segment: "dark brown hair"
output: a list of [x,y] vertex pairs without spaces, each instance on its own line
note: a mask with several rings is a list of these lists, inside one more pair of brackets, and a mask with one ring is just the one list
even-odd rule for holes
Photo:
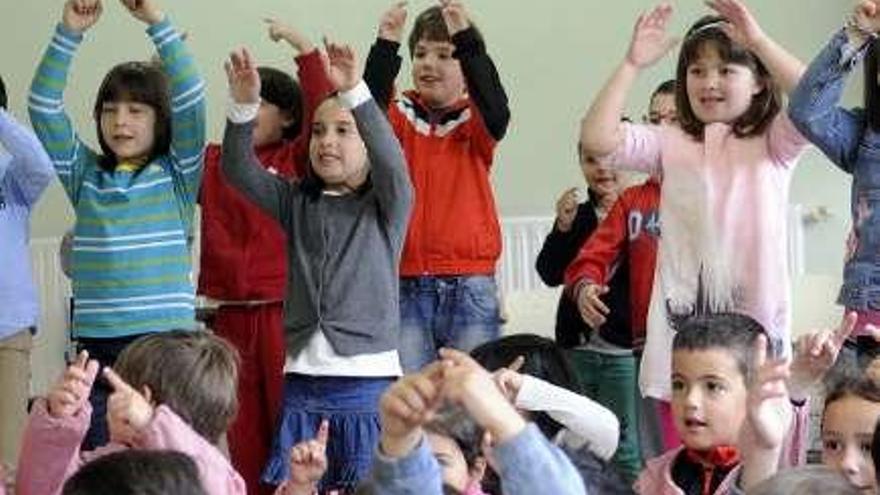
[[162,70],[160,65],[154,63],[133,61],[117,65],[109,71],[100,85],[93,110],[93,116],[96,122],[98,139],[103,154],[99,159],[99,164],[104,170],[113,171],[118,164],[117,158],[106,143],[101,130],[101,114],[105,104],[115,102],[135,102],[151,106],[155,112],[154,137],[154,144],[148,157],[147,164],[160,156],[169,153],[172,133],[170,89],[167,75]]
[[[442,14],[442,10],[440,6],[433,6],[421,12],[415,20],[408,39],[408,47],[410,51],[410,55],[412,58],[418,41],[452,42],[447,26]],[[471,19],[469,24],[473,28],[480,43],[483,44],[483,39],[481,33]]]
[[672,347],[674,352],[682,350],[689,351],[701,351],[713,349],[720,349],[728,353],[735,361],[745,383],[750,384],[755,372],[752,359],[752,352],[755,340],[760,334],[766,334],[765,330],[761,324],[749,316],[743,314],[730,312],[700,314],[682,319],[678,324]]
[[876,37],[872,37],[868,44],[868,48],[864,60],[864,103],[868,125],[874,130],[880,130],[880,83],[878,83],[878,57],[880,57],[880,42]]
[[822,415],[822,428],[824,431],[824,426],[825,414],[830,404],[848,397],[856,397],[869,402],[880,404],[880,385],[874,380],[866,376],[846,376],[832,385],[825,398]]
[[227,429],[237,411],[238,356],[235,350],[226,341],[207,332],[175,330],[142,337],[126,347],[113,367],[120,377],[137,390],[149,387],[154,401],[169,407],[198,433],[211,442],[216,444]]
[[762,134],[782,108],[780,90],[763,64],[754,53],[735,43],[725,34],[721,27],[725,21],[720,16],[703,16],[688,31],[680,51],[676,73],[677,82],[676,93],[676,102],[679,119],[679,125],[684,131],[697,139],[702,141],[705,124],[696,117],[687,94],[687,74],[689,66],[696,62],[704,50],[709,47],[716,49],[719,56],[725,63],[746,66],[754,75],[756,80],[763,88],[761,92],[753,96],[751,106],[731,124],[735,135],[739,137],[750,137]]

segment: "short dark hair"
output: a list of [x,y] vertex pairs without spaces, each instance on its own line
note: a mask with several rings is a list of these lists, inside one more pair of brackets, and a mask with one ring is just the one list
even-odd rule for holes
[[8,103],[6,90],[4,82],[1,76],[0,79],[0,108],[6,109]]
[[[580,393],[580,387],[575,374],[563,349],[550,339],[533,334],[515,334],[482,344],[471,352],[471,356],[490,372],[507,366],[520,356],[525,359],[520,372],[543,380],[565,389]],[[537,411],[533,413],[533,421],[549,439],[554,436],[563,427],[545,412]]]
[[702,351],[712,349],[720,349],[728,353],[733,357],[746,384],[750,384],[754,373],[752,358],[752,352],[756,338],[762,334],[766,334],[764,327],[754,319],[744,314],[728,312],[695,315],[684,319],[680,322],[673,340],[673,351]]
[[100,457],[86,464],[64,483],[62,495],[207,495],[201,483],[196,464],[188,455],[174,451],[136,450],[132,449],[113,453]]
[[99,88],[93,111],[93,116],[96,122],[98,139],[103,154],[99,159],[99,164],[104,170],[113,171],[118,164],[117,158],[106,143],[101,130],[101,116],[105,103],[125,101],[140,103],[152,107],[155,113],[154,136],[154,145],[148,157],[148,163],[161,156],[169,153],[172,136],[170,89],[168,77],[158,65],[150,62],[134,61],[119,64],[112,68],[105,76]]
[[[421,12],[416,18],[408,39],[408,46],[410,53],[410,57],[414,56],[415,48],[419,41],[452,42],[452,38],[449,34],[448,28],[442,14],[442,10],[440,6],[432,6]],[[469,20],[471,28],[473,29],[480,44],[484,43],[482,35],[474,22]]]
[[175,330],[146,336],[135,341],[123,350],[113,367],[120,377],[137,390],[149,387],[155,402],[169,407],[198,433],[210,442],[218,443],[237,413],[238,356],[232,346],[223,339],[204,331]]
[[806,465],[790,469],[786,469],[763,481],[748,492],[752,495],[857,495],[862,493],[837,471],[825,465]]
[[675,79],[668,79],[657,86],[654,90],[651,95],[650,100],[652,100],[657,96],[661,94],[670,94],[674,95],[676,91],[677,83]]
[[282,135],[284,139],[295,139],[299,134],[303,125],[303,111],[302,92],[298,83],[288,74],[275,68],[263,66],[257,69],[259,74],[261,85],[260,95],[263,100],[276,106],[291,119],[291,124],[283,128]]
[[676,102],[679,119],[679,125],[684,131],[697,139],[702,141],[705,124],[696,117],[687,94],[687,68],[696,61],[705,47],[712,46],[717,50],[720,57],[724,62],[745,66],[752,71],[757,82],[763,86],[763,90],[752,98],[752,103],[743,115],[731,123],[733,132],[737,137],[750,137],[762,134],[782,108],[781,99],[781,91],[764,65],[756,55],[740,45],[734,43],[722,29],[724,17],[708,15],[701,18],[688,30],[680,51],[676,73],[677,84],[676,91]]

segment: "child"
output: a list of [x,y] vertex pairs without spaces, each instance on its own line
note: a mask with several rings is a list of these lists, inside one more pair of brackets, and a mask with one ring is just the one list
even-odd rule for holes
[[[282,302],[287,276],[284,233],[279,225],[227,183],[220,170],[221,146],[213,143],[206,148],[204,177],[200,193],[202,240],[199,291],[219,306],[211,326],[216,334],[225,338],[236,347],[241,357],[239,397],[239,414],[229,430],[228,441],[232,462],[247,481],[249,493],[258,494],[267,490],[259,484],[261,471],[267,460],[282,396],[284,353]],[[294,29],[274,20],[268,20],[269,37],[274,41],[285,40],[299,54],[296,58],[303,92],[290,75],[270,67],[259,67],[261,104],[254,129],[253,145],[261,166],[287,180],[301,177],[307,165],[307,139],[312,110],[331,92],[320,53],[310,41]]]
[[[736,314],[716,314],[689,318],[681,324],[675,337],[672,360],[672,409],[678,431],[684,445],[648,462],[635,485],[636,491],[642,494],[730,494],[737,484],[749,488],[771,474],[767,469],[786,457],[782,436],[788,435],[787,447],[798,447],[808,408],[800,407],[793,416],[784,381],[789,376],[788,365],[783,361],[768,360],[766,354],[767,340],[759,323],[747,316]],[[794,429],[789,427],[794,418]]]
[[676,104],[675,100],[676,96],[676,81],[672,79],[663,82],[656,88],[652,94],[649,105],[649,111],[647,115],[643,117],[643,122],[655,125],[677,125],[678,119]]
[[4,273],[0,280],[0,329],[0,393],[4,398],[0,407],[0,465],[16,466],[20,439],[26,417],[26,406],[29,395],[30,369],[30,357],[32,338],[39,321],[39,304],[30,261],[29,246],[30,213],[52,178],[53,173],[50,159],[33,133],[17,122],[6,110],[7,100],[4,83],[0,78],[0,171],[0,258],[4,265]]
[[416,199],[401,263],[400,311],[401,327],[400,350],[402,367],[408,372],[416,371],[436,358],[436,349],[444,345],[467,351],[499,335],[500,313],[494,274],[501,250],[500,228],[489,175],[497,143],[504,137],[509,120],[507,97],[480,34],[459,0],[443,0],[418,15],[408,40],[415,90],[403,93],[399,99],[391,103],[393,85],[402,61],[397,54],[406,17],[405,2],[398,2],[383,16],[377,40],[368,57],[364,76],[381,105],[387,105],[388,117],[406,154]]
[[420,493],[430,495],[442,493],[440,467],[425,442],[423,426],[445,401],[462,406],[477,423],[489,433],[494,442],[491,454],[499,468],[504,494],[531,494],[542,493],[582,495],[586,492],[579,476],[564,454],[546,440],[536,427],[527,423],[507,401],[490,374],[467,355],[454,350],[440,349],[442,361],[433,363],[420,372],[403,377],[386,392],[381,402],[382,435],[374,461],[371,480],[376,494]]
[[751,491],[749,495],[858,495],[862,494],[837,472],[825,466],[817,465],[808,465],[786,470],[759,484]]
[[108,401],[107,418],[111,443],[93,452],[80,452],[80,445],[87,429],[91,407],[86,399],[99,371],[99,364],[83,350],[46,397],[36,400],[26,430],[16,484],[17,493],[24,495],[48,495],[61,493],[63,483],[89,459],[128,448],[145,450],[168,449],[184,453],[195,459],[206,494],[246,494],[244,482],[216,446],[236,413],[237,358],[233,349],[224,341],[207,333],[180,330],[147,336],[135,341],[120,354],[115,369],[105,368],[102,374],[113,389]]
[[[191,264],[187,239],[191,230],[195,200],[200,182],[205,113],[203,82],[180,36],[153,0],[122,0],[132,16],[148,25],[147,31],[162,58],[161,69],[152,63],[128,62],[116,66],[104,77],[93,109],[101,151],[95,152],[79,139],[65,111],[62,96],[72,59],[86,31],[98,21],[102,11],[101,0],[67,0],[60,22],[33,79],[29,103],[30,116],[37,134],[52,159],[58,175],[76,213],[72,276],[74,305],[73,334],[80,348],[105,365],[112,365],[121,350],[141,335],[194,326],[194,292],[190,278]],[[86,449],[106,443],[107,433],[103,418],[108,387],[100,380],[93,390],[94,425],[87,437]]]
[[640,71],[658,61],[675,43],[665,34],[672,7],[664,3],[638,19],[626,58],[597,97],[582,122],[582,140],[587,151],[618,167],[630,167],[663,176],[659,217],[663,228],[647,324],[647,334],[639,382],[643,395],[664,399],[670,395],[669,374],[671,341],[674,334],[673,318],[705,309],[696,307],[699,287],[710,310],[733,309],[753,316],[768,330],[769,338],[788,352],[790,309],[785,235],[788,187],[795,163],[806,143],[780,110],[777,84],[787,91],[795,86],[803,66],[766,36],[739,0],[714,0],[706,3],[724,17],[705,17],[694,24],[683,41],[677,68],[678,126],[649,126],[619,123],[627,93]]
[[[796,127],[839,168],[853,176],[851,203],[852,225],[842,284],[837,302],[845,307],[845,312],[856,311],[859,315],[858,327],[849,345],[854,351],[845,351],[839,371],[864,370],[871,359],[878,351],[878,342],[864,329],[867,324],[880,325],[880,312],[876,304],[878,287],[876,274],[879,267],[875,258],[880,245],[880,217],[874,213],[877,203],[874,192],[880,187],[880,181],[874,172],[878,159],[872,151],[880,135],[879,101],[880,93],[876,76],[878,47],[875,37],[880,28],[880,5],[874,0],[866,0],[859,3],[846,27],[838,31],[810,65],[791,97],[789,114]],[[865,57],[864,109],[847,110],[838,106],[844,89],[845,79],[863,56]]]
[[380,394],[401,371],[396,348],[398,339],[397,266],[412,202],[412,192],[400,146],[383,114],[373,101],[365,84],[359,82],[354,54],[348,46],[328,45],[329,76],[339,96],[324,100],[316,110],[311,126],[310,171],[305,179],[295,184],[275,176],[260,167],[252,146],[254,120],[259,108],[260,78],[247,52],[233,53],[227,68],[232,99],[220,165],[229,182],[279,223],[288,237],[288,284],[284,307],[287,354],[283,411],[263,480],[276,485],[288,478],[288,452],[293,445],[312,435],[321,421],[328,418],[331,435],[328,447],[329,468],[320,488],[350,490],[369,467],[372,449],[378,439],[377,407]]
[[147,451],[129,450],[106,455],[86,464],[64,484],[62,495],[103,495],[111,493],[115,495],[207,495],[200,482],[198,469],[193,459],[183,453],[171,451]]

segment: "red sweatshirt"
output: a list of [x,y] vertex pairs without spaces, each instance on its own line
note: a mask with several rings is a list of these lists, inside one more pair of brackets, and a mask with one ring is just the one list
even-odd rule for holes
[[570,293],[582,282],[606,284],[620,260],[627,256],[629,264],[630,312],[634,347],[639,348],[644,344],[647,316],[653,281],[657,248],[660,232],[659,218],[660,184],[653,178],[644,184],[627,189],[623,192],[606,217],[584,244],[578,254],[568,267],[565,274],[565,284]]
[[[198,293],[222,301],[280,301],[284,297],[287,272],[286,241],[281,226],[227,183],[220,168],[221,148],[219,144],[211,144],[206,148],[204,171],[200,194],[200,202],[202,209],[202,235],[201,262]],[[308,141],[311,118],[315,107],[333,91],[317,49],[297,57],[298,75],[304,98],[303,130],[295,140],[284,140],[255,149],[259,161],[268,171],[294,180],[303,175],[308,166]]]

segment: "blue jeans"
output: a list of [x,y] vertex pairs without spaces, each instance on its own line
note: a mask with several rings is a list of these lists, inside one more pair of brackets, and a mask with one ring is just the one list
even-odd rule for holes
[[401,322],[400,340],[398,349],[402,366],[405,373],[416,371],[436,359],[439,347],[451,347],[468,352],[482,343],[497,339],[500,331],[500,315],[496,284],[493,276],[482,275],[441,277],[431,276],[402,278],[400,282],[400,302]]

